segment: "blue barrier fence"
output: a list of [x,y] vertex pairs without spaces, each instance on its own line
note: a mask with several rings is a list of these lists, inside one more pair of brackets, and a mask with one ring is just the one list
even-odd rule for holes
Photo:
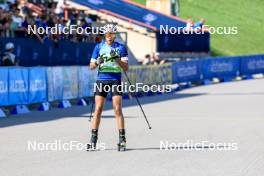
[[244,76],[261,73],[264,73],[264,55],[251,55],[249,56],[223,57],[211,58],[199,60],[189,61],[176,63],[172,64],[172,83],[191,82],[211,79],[214,78],[233,78],[237,76]]
[[[24,105],[36,103],[47,102],[58,100],[66,100],[93,96],[93,86],[96,80],[97,75],[97,71],[92,71],[86,66],[71,66],[69,67],[4,67],[0,68],[0,106],[19,105]],[[250,56],[214,58],[213,58],[175,63],[161,66],[151,66],[147,67],[139,66],[132,66],[128,72],[129,77],[133,83],[137,82],[147,84],[168,84],[199,81],[214,78],[233,78],[237,76],[244,76],[261,73],[264,73],[264,55],[254,55]]]
[[95,71],[91,71],[88,67],[74,66],[69,67],[5,67],[0,68],[0,106],[19,105],[24,105],[36,103],[49,102],[57,100],[65,100],[86,97],[93,96],[93,86],[95,82],[97,73]]

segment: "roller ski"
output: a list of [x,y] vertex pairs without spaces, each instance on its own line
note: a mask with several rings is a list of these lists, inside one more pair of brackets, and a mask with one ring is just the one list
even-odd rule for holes
[[90,143],[87,144],[87,151],[96,151],[97,150],[96,146],[98,137],[98,130],[92,130],[92,133]]
[[126,151],[126,143],[124,141],[123,143],[119,143],[117,144],[118,146],[118,151],[123,152],[121,151]]
[[126,141],[125,134],[125,130],[119,130],[119,143],[117,144],[118,150],[119,151],[126,151]]

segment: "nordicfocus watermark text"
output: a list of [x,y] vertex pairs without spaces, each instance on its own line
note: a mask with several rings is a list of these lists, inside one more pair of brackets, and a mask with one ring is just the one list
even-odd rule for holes
[[160,92],[171,92],[172,90],[172,89],[171,85],[148,85],[141,83],[137,83],[134,85],[130,85],[126,82],[123,82],[119,85],[105,85],[101,83],[94,84],[94,91],[98,90],[100,92],[115,92],[113,91],[122,92],[128,92],[132,93],[139,92],[146,92],[144,93],[150,92],[150,91],[155,93]]
[[[105,26],[97,27],[81,27],[77,25],[75,25],[63,26],[59,24],[55,24],[55,26],[51,27],[38,27],[35,25],[28,25],[27,32],[30,36],[30,34],[51,35],[49,34],[56,35],[70,35],[75,34],[82,35],[101,34],[105,34],[107,29],[106,28]],[[115,26],[113,30],[115,31],[113,32],[117,32],[117,27]]]
[[237,35],[238,33],[238,27],[234,26],[228,27],[224,27],[218,26],[220,27],[214,27],[206,25],[203,26],[203,28],[193,29],[190,30],[185,27],[171,27],[167,25],[160,25],[159,32],[161,34],[203,34],[208,33],[212,34],[225,35]]
[[[56,140],[49,142],[42,142],[34,140],[35,141],[27,141],[27,147],[28,151],[82,151],[87,150],[87,145],[91,143],[80,143],[82,142],[71,140],[73,141],[66,141]],[[105,150],[106,148],[106,147],[105,143],[97,143],[96,148],[98,150]]]
[[185,142],[178,142],[178,143],[166,141],[160,141],[160,150],[196,150],[200,151],[207,150],[212,150],[227,151],[231,151],[238,150],[238,144],[234,142],[220,142],[214,143],[216,142],[205,141],[195,142],[192,140],[188,140]]

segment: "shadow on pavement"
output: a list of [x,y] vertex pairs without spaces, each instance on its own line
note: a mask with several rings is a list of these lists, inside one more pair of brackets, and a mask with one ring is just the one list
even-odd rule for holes
[[187,150],[185,151],[189,150],[190,152],[190,150],[195,151],[195,150],[199,151],[204,150],[220,150],[220,149],[222,150],[227,149],[225,150],[232,149],[230,146],[221,145],[215,146],[203,145],[205,146],[184,146],[163,148],[155,147],[138,148],[127,148],[127,151],[140,150],[158,150],[165,151],[182,150]]
[[[12,115],[6,118],[1,118],[0,121],[0,128],[26,124],[43,122],[60,119],[63,118],[87,118],[87,122],[88,120],[91,109],[91,104],[85,107],[81,106],[72,106],[71,108],[63,109],[53,108],[49,111],[44,112],[36,111],[32,111],[31,113],[18,115]],[[206,93],[185,94],[183,93],[170,93],[166,94],[139,98],[140,101],[142,105],[158,102],[166,101],[170,100],[186,98],[190,98],[190,97],[206,95]],[[128,100],[123,100],[123,107],[138,106],[138,105],[135,98]],[[107,101],[105,105],[104,110],[108,110],[112,109],[112,103],[111,101]],[[114,118],[114,116],[104,116],[101,118]],[[130,116],[126,116],[126,118],[137,118]]]
[[[182,146],[176,147],[178,146],[165,148],[155,147],[147,147],[131,148],[127,148],[126,151],[143,151],[152,150],[169,151],[182,151],[180,150],[187,151],[194,151],[211,150],[209,151],[218,150],[231,150],[232,148],[230,146],[226,145],[221,145],[213,146],[206,145],[202,146]],[[116,148],[108,148],[104,150],[109,150],[113,151],[118,149]]]

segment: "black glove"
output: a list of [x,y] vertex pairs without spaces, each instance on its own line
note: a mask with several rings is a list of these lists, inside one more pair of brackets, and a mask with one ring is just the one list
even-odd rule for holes
[[110,53],[111,58],[115,60],[119,58],[120,58],[120,57],[114,49],[112,49]]
[[104,58],[105,54],[100,55],[97,59],[96,64],[99,65],[103,63],[104,63]]

